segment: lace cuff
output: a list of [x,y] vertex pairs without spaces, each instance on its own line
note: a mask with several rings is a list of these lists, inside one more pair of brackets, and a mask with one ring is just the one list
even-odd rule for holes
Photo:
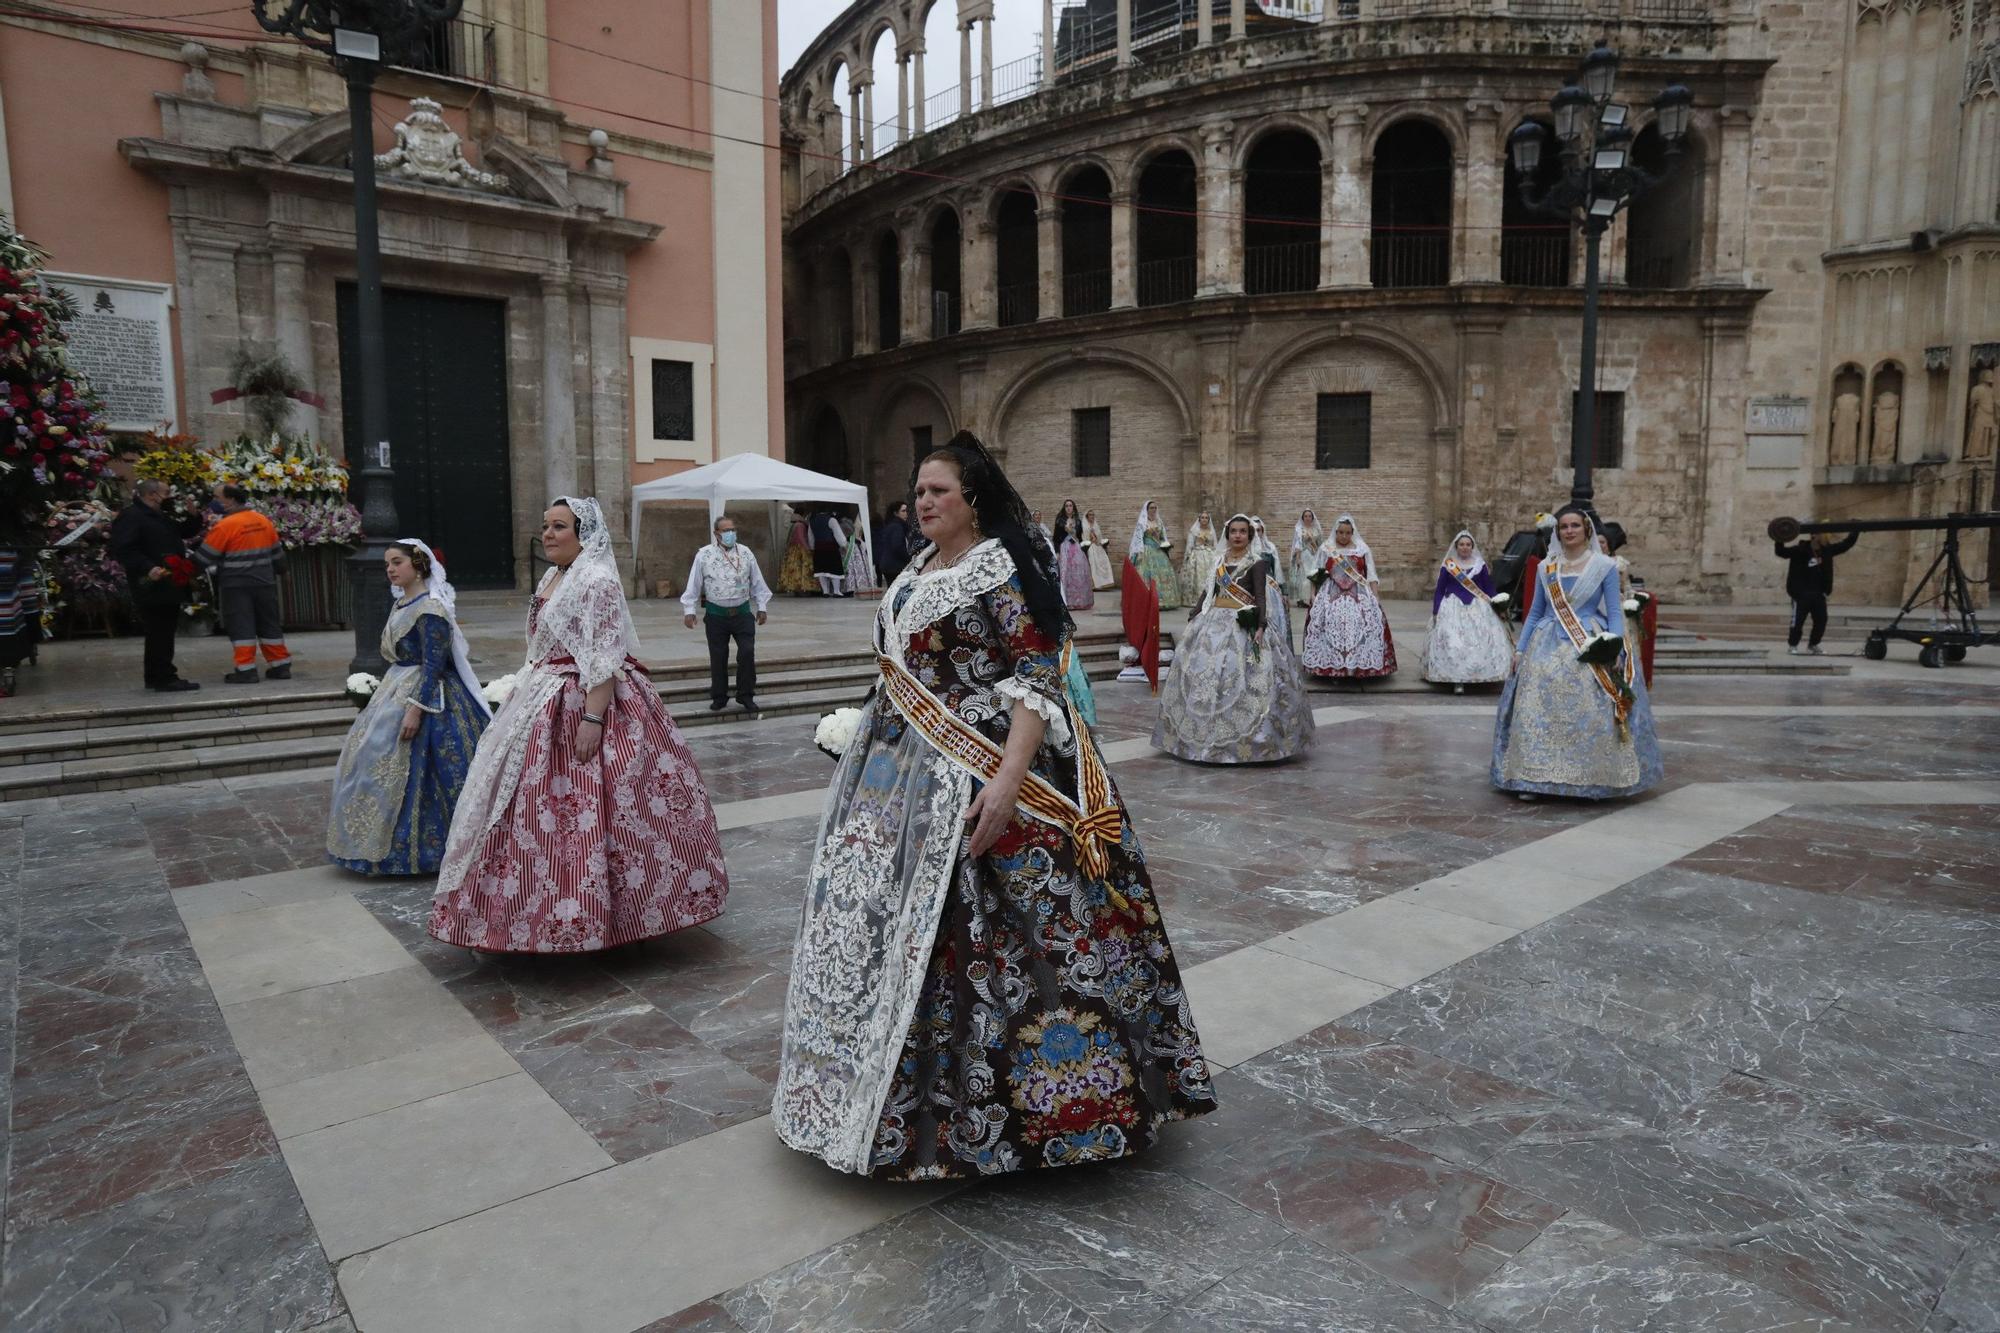
[[994,687],[996,693],[1005,698],[1025,704],[1045,721],[1047,728],[1047,741],[1061,750],[1068,750],[1074,743],[1065,707],[1016,675],[997,682]]

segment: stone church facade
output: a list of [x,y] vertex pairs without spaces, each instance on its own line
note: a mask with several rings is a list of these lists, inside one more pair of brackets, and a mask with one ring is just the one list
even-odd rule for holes
[[[987,0],[881,0],[852,5],[785,76],[785,425],[792,459],[899,493],[915,453],[962,427],[982,434],[1045,517],[1074,496],[1120,547],[1147,498],[1183,530],[1196,511],[1259,511],[1282,542],[1302,508],[1356,514],[1394,595],[1419,596],[1450,533],[1466,525],[1490,547],[1566,496],[1582,305],[1580,239],[1525,208],[1505,146],[1601,37],[1620,53],[1619,101],[1632,103],[1636,159],[1662,179],[1605,237],[1596,487],[1601,512],[1626,524],[1640,571],[1671,599],[1710,602],[1780,600],[1782,572],[1763,530],[1772,516],[1908,516],[1992,502],[1992,376],[2000,325],[2000,130],[1993,76],[2000,26],[1990,0],[1079,0],[1041,5],[1043,55],[1024,79],[971,58],[998,18]],[[1921,537],[1877,537],[1843,568],[1843,599],[1896,600],[1929,558]],[[923,64],[935,5],[954,6],[962,92],[925,97]],[[1652,95],[1675,82],[1696,98],[1685,150],[1669,156],[1650,125]],[[878,88],[885,54],[895,59],[898,89]]]

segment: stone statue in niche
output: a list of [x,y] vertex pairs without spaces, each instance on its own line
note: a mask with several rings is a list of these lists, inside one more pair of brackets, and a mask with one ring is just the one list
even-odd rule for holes
[[474,168],[463,155],[461,138],[441,117],[441,104],[429,97],[412,99],[410,116],[393,128],[398,146],[376,158],[377,167],[394,176],[431,184],[498,190],[505,188],[506,178]]
[[1896,391],[1885,389],[1877,392],[1873,410],[1873,427],[1870,440],[1869,457],[1871,462],[1894,463],[1898,456],[1898,434],[1900,415],[1900,396]]
[[1967,431],[1964,457],[1971,459],[1983,459],[1993,456],[2000,441],[2000,426],[1996,426],[1995,372],[1991,367],[1979,371],[1969,394],[1967,416]]
[[1857,463],[1858,458],[1861,405],[1859,396],[1851,390],[1844,390],[1837,394],[1833,405],[1829,462],[1830,466],[1851,466]]

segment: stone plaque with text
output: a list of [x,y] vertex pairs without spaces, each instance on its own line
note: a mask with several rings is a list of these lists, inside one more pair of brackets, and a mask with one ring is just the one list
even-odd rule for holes
[[122,431],[173,430],[177,423],[170,322],[171,289],[168,285],[48,272],[44,276],[51,286],[70,294],[78,315],[67,327],[70,364],[88,379],[103,404],[109,428]]

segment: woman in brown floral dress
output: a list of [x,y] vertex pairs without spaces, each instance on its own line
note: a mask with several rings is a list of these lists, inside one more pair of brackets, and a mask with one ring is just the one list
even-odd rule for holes
[[844,1171],[892,1179],[961,1177],[1114,1159],[1151,1146],[1163,1124],[1214,1109],[1210,1075],[1135,833],[1093,738],[1065,695],[1063,667],[1072,631],[1045,543],[1031,543],[1027,510],[979,440],[964,432],[920,463],[914,485],[919,524],[930,545],[886,591],[874,634],[882,676],[829,789],[795,951],[774,1117],[782,1139]]

